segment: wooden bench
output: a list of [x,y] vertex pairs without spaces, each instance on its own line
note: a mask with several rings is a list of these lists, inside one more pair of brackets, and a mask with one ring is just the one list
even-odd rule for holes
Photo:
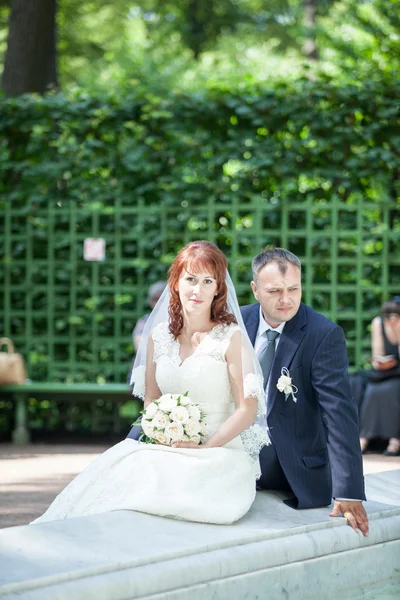
[[40,382],[29,382],[25,384],[12,384],[0,386],[0,394],[11,394],[15,399],[15,427],[12,433],[12,439],[14,444],[25,444],[30,442],[30,436],[27,419],[27,402],[30,396],[38,396],[44,400],[48,399],[53,400],[67,400],[72,398],[76,401],[82,401],[94,399],[101,399],[113,401],[115,407],[113,419],[113,429],[115,433],[119,433],[119,423],[118,408],[120,404],[132,398],[131,392],[127,384],[106,383],[104,384],[86,383]]

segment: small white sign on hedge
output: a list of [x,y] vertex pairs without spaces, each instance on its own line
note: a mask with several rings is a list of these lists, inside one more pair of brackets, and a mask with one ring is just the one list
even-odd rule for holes
[[102,238],[85,238],[84,243],[83,256],[85,261],[105,261],[106,240]]

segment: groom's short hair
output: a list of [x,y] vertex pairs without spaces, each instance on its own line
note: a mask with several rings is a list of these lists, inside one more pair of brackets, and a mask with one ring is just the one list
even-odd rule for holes
[[259,272],[264,266],[272,262],[276,262],[281,273],[285,275],[289,263],[301,270],[301,263],[298,257],[290,251],[283,248],[272,248],[270,249],[266,249],[255,257],[252,262],[253,281],[256,281]]

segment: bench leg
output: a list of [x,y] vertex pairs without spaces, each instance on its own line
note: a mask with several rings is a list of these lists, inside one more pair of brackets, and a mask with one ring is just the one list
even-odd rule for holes
[[116,402],[114,403],[113,404],[113,433],[117,434],[119,435],[121,431],[121,422],[119,413],[119,409],[122,403],[123,402]]
[[30,435],[27,426],[27,414],[26,399],[24,394],[16,394],[16,426],[12,433],[12,439],[13,443],[21,445],[30,443]]

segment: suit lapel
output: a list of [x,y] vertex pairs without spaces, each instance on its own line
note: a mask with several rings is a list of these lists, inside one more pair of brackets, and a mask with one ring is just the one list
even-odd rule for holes
[[273,406],[278,393],[276,385],[281,374],[281,370],[284,366],[289,369],[294,356],[306,332],[306,311],[305,306],[301,304],[298,312],[294,318],[287,322],[282,333],[276,352],[269,379],[269,384],[267,404],[267,414],[268,416]]

